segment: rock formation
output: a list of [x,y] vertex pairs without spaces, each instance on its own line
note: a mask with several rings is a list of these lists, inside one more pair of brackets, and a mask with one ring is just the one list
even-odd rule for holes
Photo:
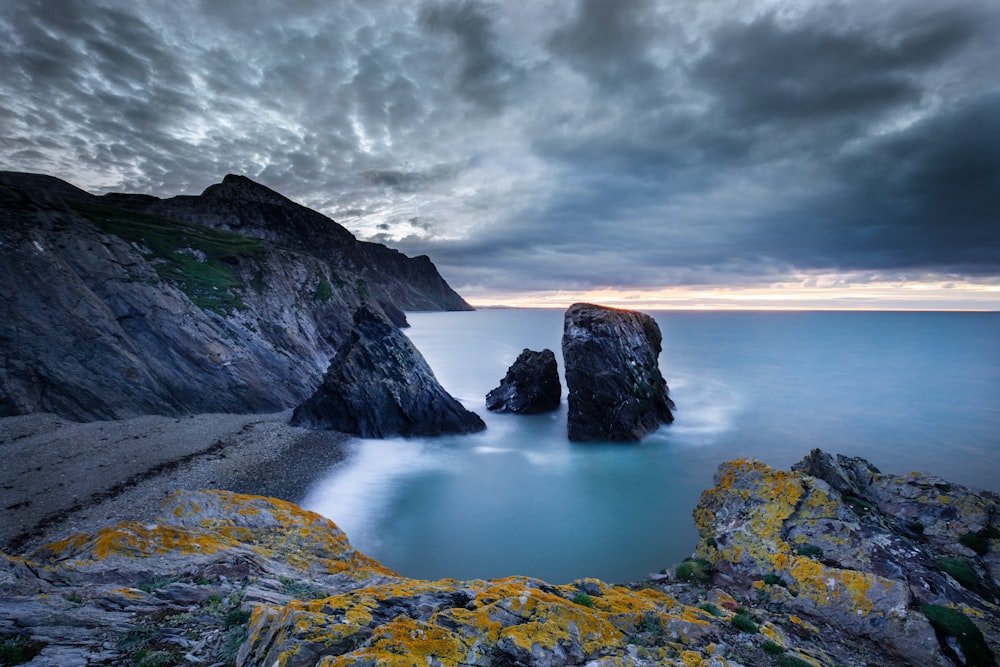
[[489,392],[486,397],[486,407],[492,411],[526,414],[540,413],[557,409],[561,398],[561,388],[555,355],[551,350],[533,351],[525,348],[510,367],[498,386]]
[[369,308],[363,306],[355,313],[353,330],[332,361],[322,383],[313,396],[296,408],[291,421],[293,425],[330,429],[367,437],[424,436],[478,431],[486,427],[478,415],[467,410],[441,387],[423,357],[403,334]]
[[244,178],[230,177],[201,196],[166,200],[136,195],[94,196],[48,176],[2,172],[0,178],[0,297],[5,310],[0,320],[0,416],[46,411],[79,420],[131,418],[138,415],[278,411],[298,404],[316,389],[332,356],[352,329],[351,314],[363,304],[404,325],[401,308],[469,308],[446,286],[427,258],[411,259],[378,245],[361,243],[336,223]]
[[842,634],[861,637],[884,646],[893,657],[891,664],[932,665],[992,665],[1000,636],[1000,548],[1000,498],[993,494],[973,491],[926,474],[884,475],[863,459],[835,457],[817,450],[788,472],[773,469],[758,461],[740,460],[722,465],[715,478],[716,487],[704,493],[694,515],[704,541],[698,554],[716,570],[716,583],[731,589],[755,589],[770,606],[820,622]]
[[255,238],[311,255],[331,264],[344,274],[340,280],[355,279],[375,295],[380,305],[393,317],[402,315],[402,310],[472,310],[471,306],[448,286],[428,257],[420,256],[411,258],[382,244],[360,241],[339,224],[317,212],[295,203],[278,193],[245,177],[229,174],[220,183],[210,186],[199,196],[179,196],[167,199],[138,195],[106,195],[116,206],[190,222]]
[[[186,664],[301,667],[380,665],[558,666],[576,664],[692,667],[858,667],[876,665],[967,667],[995,665],[1000,643],[1000,609],[976,590],[996,591],[1000,542],[996,534],[997,499],[926,475],[884,476],[864,462],[814,452],[807,461],[786,472],[747,459],[724,464],[695,512],[704,539],[696,555],[669,574],[628,585],[613,585],[587,578],[559,586],[526,577],[474,581],[408,579],[355,551],[333,522],[282,501],[219,491],[178,492],[167,500],[154,524],[126,522],[88,534],[76,534],[22,556],[0,554],[0,641],[39,667],[97,664]],[[824,468],[856,484],[862,496],[847,496],[809,472],[818,459]],[[979,582],[961,583],[949,574],[962,559]],[[898,539],[905,524],[914,538]],[[962,537],[981,534],[983,543]],[[922,534],[911,526],[924,521]]]
[[662,340],[658,325],[649,315],[635,311],[614,309],[591,304],[577,303],[565,312],[562,346],[568,395],[568,434],[572,441],[634,441],[640,439],[663,423],[671,424],[673,403],[668,396],[668,387],[659,370],[658,361]]

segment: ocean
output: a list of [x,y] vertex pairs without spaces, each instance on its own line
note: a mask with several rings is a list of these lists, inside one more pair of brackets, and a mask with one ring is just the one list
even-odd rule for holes
[[466,436],[351,441],[348,460],[320,476],[301,503],[338,523],[355,547],[409,577],[470,579],[525,575],[561,584],[586,575],[613,582],[631,581],[673,565],[690,555],[699,540],[691,514],[721,461],[749,456],[786,469],[814,448],[868,459],[883,472],[929,471],[949,481],[1000,492],[1000,313],[910,312],[652,312],[664,335],[660,366],[676,405],[675,421],[637,443],[570,443],[566,436],[565,383],[560,411],[528,417],[487,412],[484,395],[497,384],[523,348],[554,350],[561,369],[562,310],[486,309],[473,312],[407,314],[412,328],[405,330],[447,390],[487,422],[486,431]]

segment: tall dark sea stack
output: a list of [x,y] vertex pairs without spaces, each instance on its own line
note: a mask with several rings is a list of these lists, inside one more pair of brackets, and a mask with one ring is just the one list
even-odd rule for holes
[[355,314],[353,332],[332,361],[322,384],[312,397],[295,409],[291,421],[293,425],[335,430],[367,437],[380,438],[394,436],[431,436],[452,433],[468,433],[484,429],[485,425],[479,416],[467,410],[441,387],[423,357],[401,332],[369,308],[363,306]]
[[658,324],[648,315],[635,311],[615,309],[591,304],[579,303],[571,306],[565,313],[562,346],[568,395],[568,436],[573,441],[637,441],[663,424],[672,423],[674,405],[668,396],[668,385],[659,371],[658,362],[662,339]]

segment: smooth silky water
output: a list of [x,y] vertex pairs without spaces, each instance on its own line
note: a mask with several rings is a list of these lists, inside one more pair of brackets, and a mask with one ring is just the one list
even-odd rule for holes
[[885,472],[930,471],[950,481],[1000,491],[1000,313],[834,312],[653,312],[664,336],[661,368],[677,406],[676,420],[637,444],[568,442],[564,382],[562,407],[557,412],[533,416],[496,414],[485,410],[485,394],[496,385],[522,349],[553,349],[563,370],[560,346],[564,311],[499,309],[454,313],[413,313],[406,331],[448,391],[487,422],[487,431],[467,436],[352,441],[350,457],[314,484],[301,504],[336,521],[357,548],[409,577],[470,579],[529,574],[559,584],[587,575],[615,582],[634,580],[689,557],[698,540],[691,513],[720,463],[736,457],[755,457],[775,467],[788,467],[814,448],[866,458]]

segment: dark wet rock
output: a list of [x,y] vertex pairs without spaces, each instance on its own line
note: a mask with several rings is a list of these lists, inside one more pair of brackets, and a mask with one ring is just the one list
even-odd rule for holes
[[568,395],[568,434],[572,441],[637,441],[663,424],[671,424],[673,403],[668,396],[667,384],[660,372],[658,362],[662,340],[658,325],[649,315],[635,311],[615,309],[591,304],[578,303],[570,307],[565,313],[562,346]]
[[441,387],[425,360],[405,336],[371,309],[362,307],[354,315],[354,327],[348,340],[340,349],[332,361],[322,384],[313,396],[296,408],[291,421],[293,425],[336,430],[365,437],[420,436],[473,432],[486,428],[480,417],[467,410]]
[[526,414],[540,413],[558,409],[561,397],[561,387],[555,355],[551,350],[533,351],[525,348],[510,367],[498,386],[489,392],[486,397],[486,407],[492,411]]

